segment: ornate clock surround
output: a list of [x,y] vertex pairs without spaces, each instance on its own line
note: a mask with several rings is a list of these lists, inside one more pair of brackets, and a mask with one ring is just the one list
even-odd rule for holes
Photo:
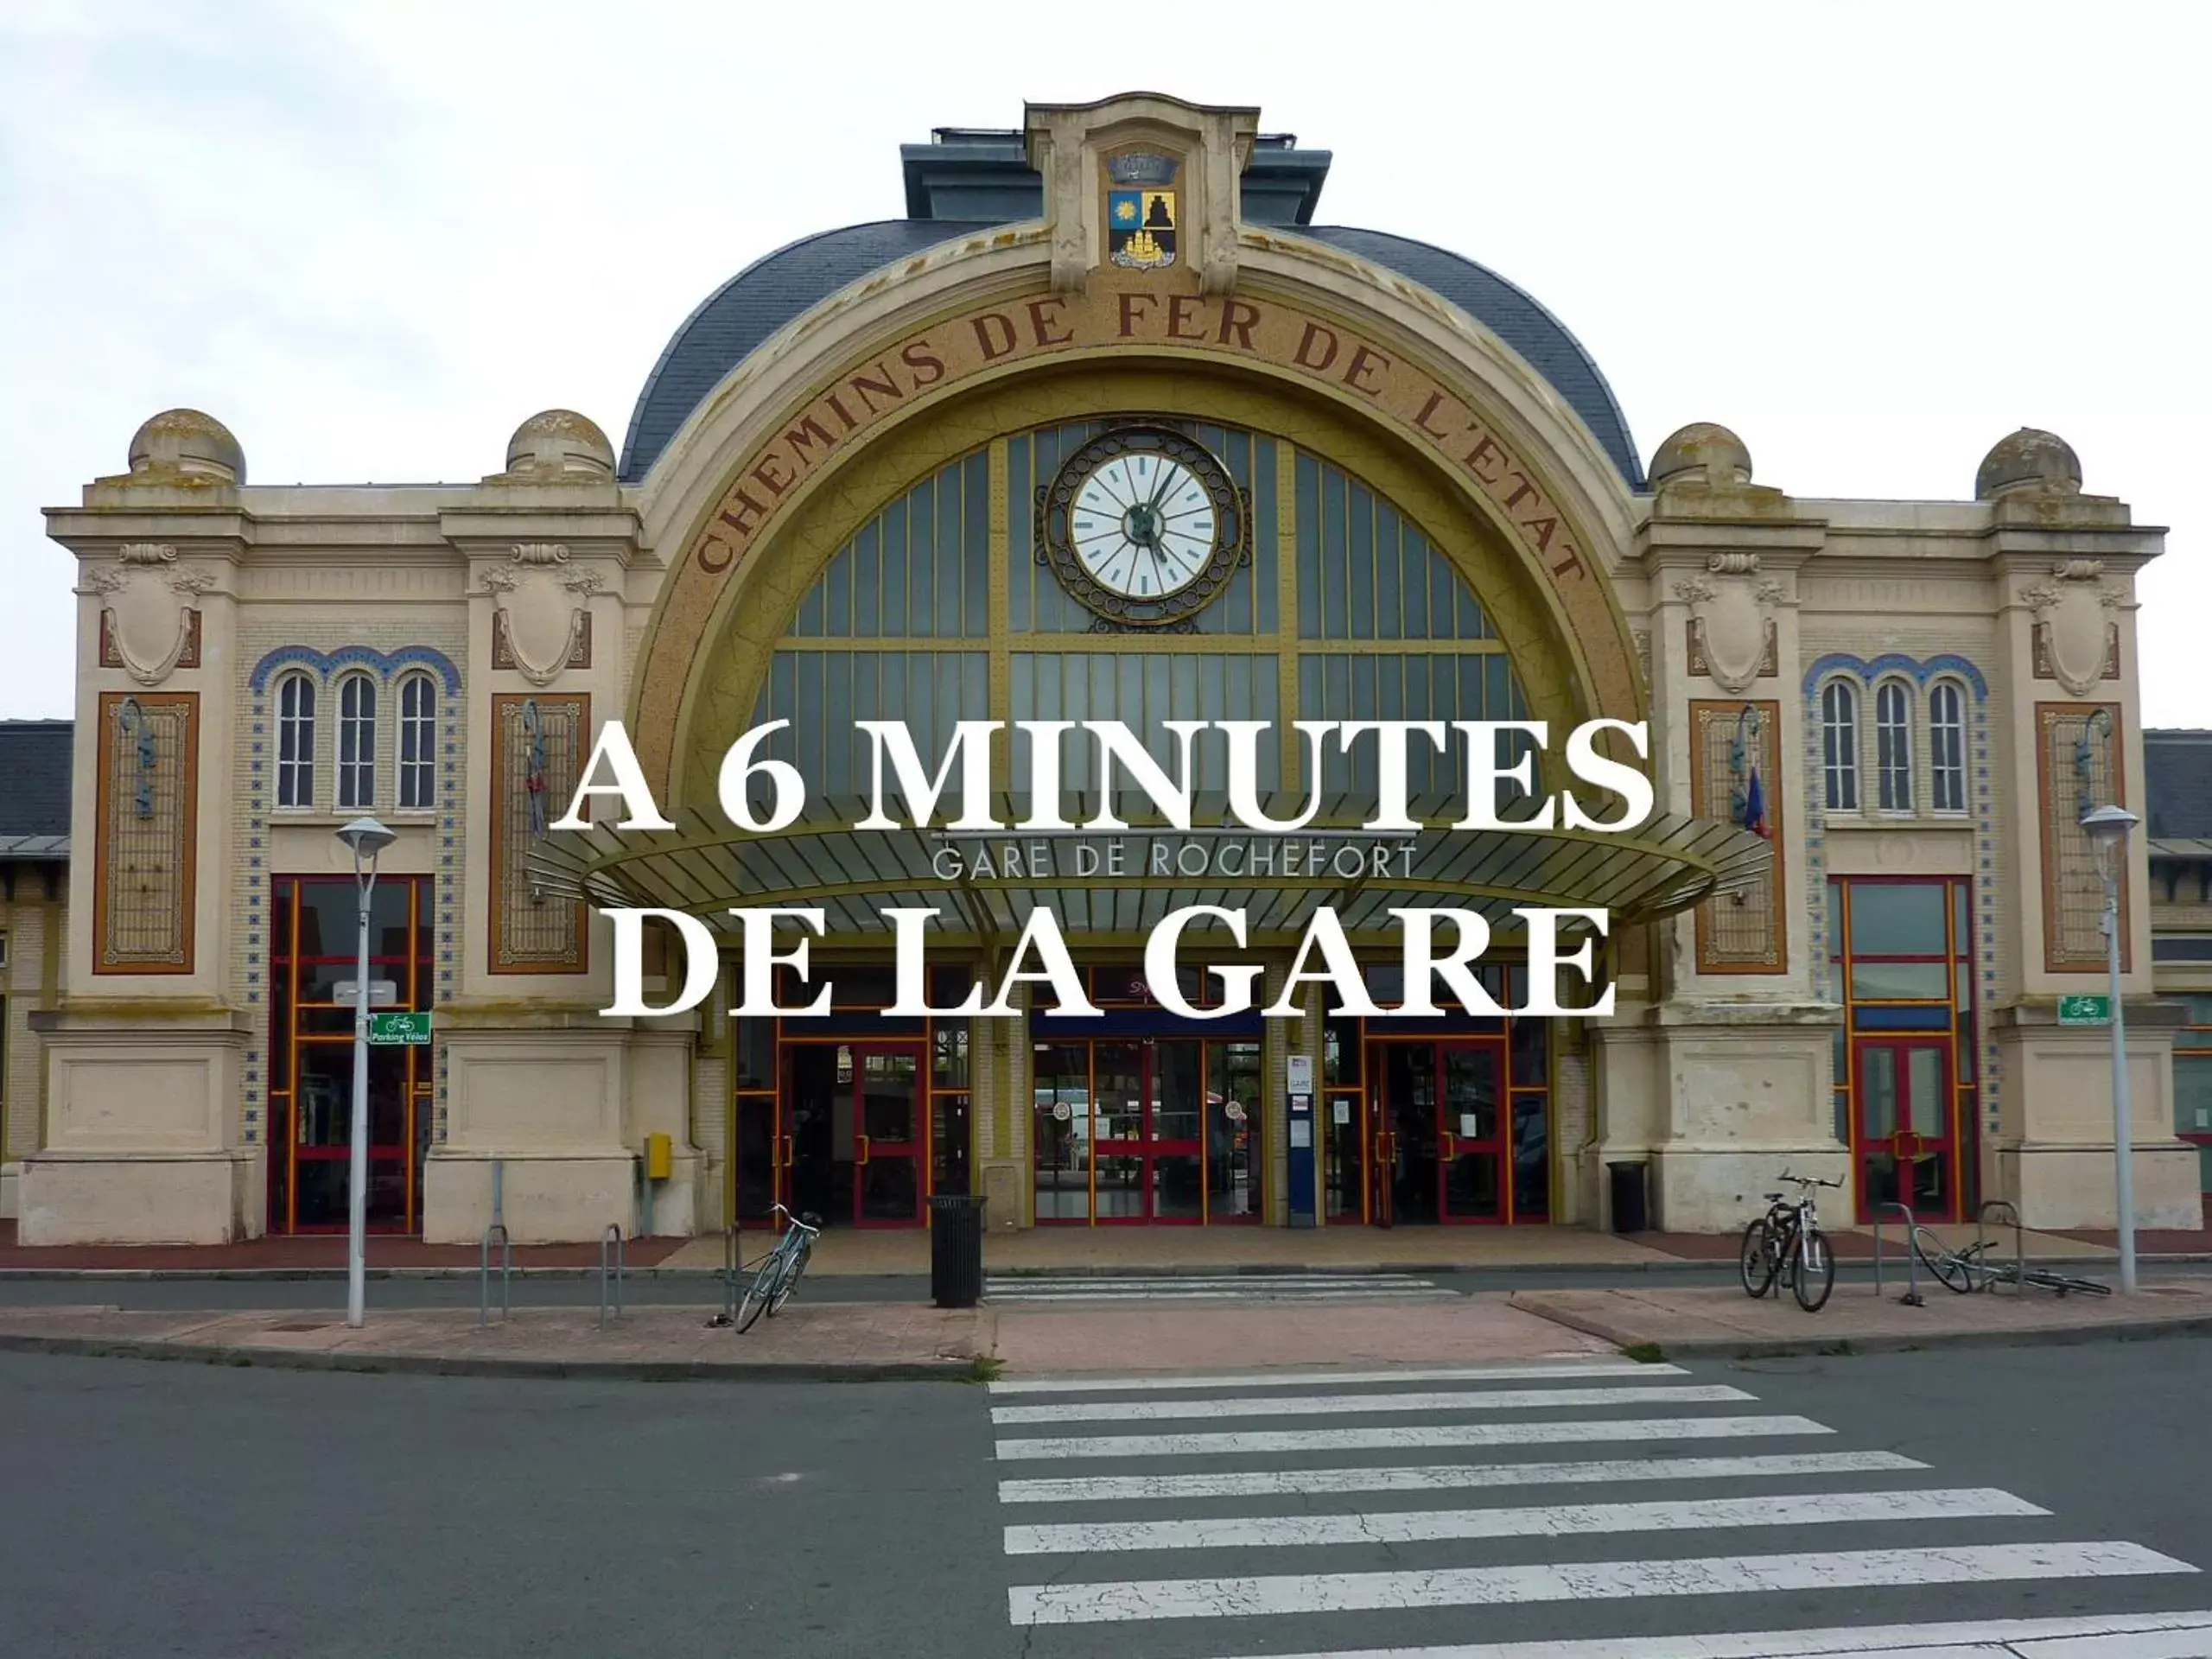
[[[1189,629],[1197,615],[1224,594],[1236,569],[1251,563],[1250,494],[1233,481],[1223,463],[1200,443],[1154,418],[1127,417],[1109,423],[1106,429],[1069,455],[1048,483],[1038,488],[1035,507],[1035,562],[1050,568],[1065,589],[1094,614],[1093,631]],[[1213,548],[1197,576],[1172,593],[1152,599],[1119,593],[1097,581],[1075,550],[1070,518],[1082,484],[1110,459],[1133,454],[1159,454],[1187,468],[1207,493],[1215,512]]]

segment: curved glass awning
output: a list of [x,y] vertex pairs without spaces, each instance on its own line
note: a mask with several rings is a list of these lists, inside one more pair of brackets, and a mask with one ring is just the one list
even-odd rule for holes
[[[1201,904],[1244,911],[1253,945],[1298,937],[1318,906],[1332,906],[1349,934],[1379,934],[1395,927],[1391,908],[1451,906],[1482,912],[1501,934],[1517,929],[1515,907],[1593,907],[1611,912],[1615,925],[1656,919],[1758,883],[1772,855],[1765,840],[1729,823],[1656,813],[1628,834],[1524,827],[1482,832],[1431,828],[1410,836],[1365,831],[1374,797],[1330,795],[1307,830],[1278,836],[1235,826],[1185,830],[1138,824],[1127,830],[984,833],[938,829],[874,831],[851,828],[871,811],[863,798],[817,800],[807,820],[767,835],[735,831],[719,817],[687,810],[672,830],[549,831],[531,848],[527,866],[542,893],[609,907],[650,906],[690,912],[728,932],[731,908],[806,906],[826,912],[828,942],[890,932],[882,908],[938,906],[948,936],[1012,941],[1036,906],[1053,910],[1071,941],[1141,938],[1170,911]],[[1412,801],[1413,818],[1449,823],[1465,810],[1455,799],[1433,796]],[[1193,824],[1227,821],[1224,798],[1195,801]],[[1011,823],[1027,815],[1027,801],[1001,795],[995,816]],[[1305,799],[1287,795],[1263,804],[1271,816],[1294,817]]]

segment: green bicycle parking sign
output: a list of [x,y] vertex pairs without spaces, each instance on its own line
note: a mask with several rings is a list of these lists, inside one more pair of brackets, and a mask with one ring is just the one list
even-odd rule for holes
[[431,1041],[432,1014],[428,1011],[375,1013],[371,1015],[368,1041],[373,1045],[427,1045]]
[[2072,995],[2059,997],[2057,1007],[2058,1023],[2062,1026],[2101,1026],[2109,1024],[2111,1013],[2110,998],[2103,995]]

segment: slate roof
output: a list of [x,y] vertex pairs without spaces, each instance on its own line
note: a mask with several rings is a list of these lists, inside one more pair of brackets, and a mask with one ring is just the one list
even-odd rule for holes
[[0,721],[0,838],[67,836],[70,828],[73,752],[73,724],[67,721]]
[[[944,242],[995,228],[1001,220],[910,218],[872,222],[811,235],[769,254],[739,273],[704,301],[674,334],[639,395],[625,442],[620,477],[631,483],[642,480],[685,420],[728,373],[778,330],[817,302],[861,277]],[[1478,320],[1532,365],[1580,416],[1631,487],[1642,487],[1643,473],[1621,410],[1592,359],[1569,332],[1529,294],[1479,264],[1420,240],[1357,228],[1301,225],[1279,227],[1391,269],[1421,284]]]
[[2212,730],[2146,730],[2144,734],[2145,776],[2145,835],[2153,841],[2212,840]]

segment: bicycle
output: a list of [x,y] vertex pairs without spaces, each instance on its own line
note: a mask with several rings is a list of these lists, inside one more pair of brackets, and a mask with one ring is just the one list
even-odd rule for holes
[[740,1303],[734,1325],[741,1333],[747,1330],[765,1313],[772,1317],[788,1301],[804,1272],[821,1227],[819,1216],[798,1217],[777,1204],[771,1213],[783,1216],[791,1224],[774,1248],[760,1262]]
[[1818,1312],[1832,1293],[1835,1270],[1833,1250],[1820,1230],[1813,1188],[1840,1188],[1842,1181],[1796,1177],[1785,1171],[1778,1179],[1801,1186],[1800,1198],[1790,1203],[1779,1192],[1764,1194],[1769,1206],[1766,1213],[1746,1226],[1739,1252],[1739,1272],[1745,1293],[1755,1300],[1763,1298],[1786,1270],[1795,1299],[1804,1312]]
[[2047,1269],[2027,1268],[2022,1262],[1992,1263],[1986,1257],[1997,1241],[1982,1239],[1962,1249],[1953,1249],[1927,1226],[1916,1224],[1910,1231],[1911,1248],[1923,1267],[1947,1288],[1958,1294],[1985,1290],[1998,1283],[2050,1289],[2063,1296],[2071,1292],[2106,1296],[2113,1294],[2110,1284],[2061,1274]]

